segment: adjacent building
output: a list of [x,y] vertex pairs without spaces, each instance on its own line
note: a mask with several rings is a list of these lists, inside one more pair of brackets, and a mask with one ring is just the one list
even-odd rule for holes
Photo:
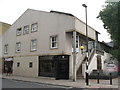
[[[57,79],[72,79],[73,77],[73,32],[76,32],[76,67],[77,77],[81,76],[85,76],[84,75],[86,69],[85,50],[86,52],[86,31],[85,27],[86,27],[85,23],[80,20],[76,17],[71,14],[61,12],[53,11],[47,12],[29,9],[28,9],[17,19],[9,29],[3,36],[3,41],[2,45],[3,51],[2,56],[3,54],[3,61],[7,63],[4,64],[4,71],[6,71],[5,69],[8,67],[12,68],[12,73],[15,75],[26,76],[37,77],[41,76],[54,77]],[[104,54],[98,53],[97,54],[95,49],[96,45],[93,43],[92,47],[89,48],[89,55],[90,53],[89,60],[89,74],[93,69],[97,69],[97,58],[99,57],[95,57],[99,54],[100,56],[103,55],[104,57]],[[89,26],[88,27],[88,38],[89,42],[95,42],[95,44],[98,40],[98,34],[99,34],[96,30]],[[79,49],[81,48],[79,48],[81,45],[85,47],[84,51]]]
[[0,72],[1,74],[3,70],[2,65],[3,67],[2,56],[2,36],[8,29],[11,25],[3,22],[0,22],[0,48],[1,46],[0,53]]

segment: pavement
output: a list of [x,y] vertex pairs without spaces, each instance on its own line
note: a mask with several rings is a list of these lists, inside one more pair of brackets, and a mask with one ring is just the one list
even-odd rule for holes
[[[7,76],[5,74],[1,74],[3,75],[0,75],[0,78],[12,79],[17,80],[27,81],[31,82],[35,82],[43,84],[53,85],[57,85],[70,87],[79,88],[116,88],[117,90],[118,86],[118,83],[119,85],[118,81],[120,78],[118,78],[112,79],[112,85],[110,85],[110,80],[102,80],[98,81],[101,83],[97,84],[97,80],[95,79],[89,79],[89,85],[87,86],[84,79],[80,79],[75,82],[74,82],[71,80],[65,80],[61,79],[59,80],[55,80],[55,78],[45,77],[29,77],[17,76],[13,75]],[[119,88],[118,90],[120,90]]]

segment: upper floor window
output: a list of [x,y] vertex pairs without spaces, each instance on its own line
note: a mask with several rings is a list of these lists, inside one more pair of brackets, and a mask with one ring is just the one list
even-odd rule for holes
[[28,34],[29,32],[29,25],[25,25],[27,26],[24,26],[23,30],[23,34]]
[[31,51],[36,51],[37,49],[37,40],[35,39],[33,40],[31,40],[31,49],[30,47]]
[[4,54],[8,54],[8,45],[7,43],[4,47]]
[[18,36],[22,34],[22,28],[17,28],[16,35]]
[[16,44],[16,52],[20,52],[21,48],[21,44],[22,43],[18,42]]
[[[79,46],[80,48],[79,41],[79,35],[76,35],[76,52],[79,52]],[[73,44],[72,46],[72,53],[73,51]],[[72,42],[73,40],[73,35],[72,37]]]
[[39,24],[35,23],[31,25],[31,32],[34,32],[38,30],[38,25]]
[[52,36],[50,37],[51,43],[51,48],[57,48],[58,43],[57,38],[57,34],[56,36]]

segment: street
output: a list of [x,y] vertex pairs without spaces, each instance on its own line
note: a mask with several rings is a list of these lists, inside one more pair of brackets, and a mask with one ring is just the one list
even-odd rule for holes
[[[2,79],[2,88],[59,88],[70,89],[71,87],[58,86],[54,85],[49,85],[43,84],[32,82],[28,82],[15,80],[7,79]],[[0,80],[1,80],[1,79],[0,78]]]

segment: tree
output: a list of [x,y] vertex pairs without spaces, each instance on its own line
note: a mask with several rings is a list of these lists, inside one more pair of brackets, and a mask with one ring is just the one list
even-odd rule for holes
[[110,36],[113,41],[115,46],[114,45],[114,49],[117,49],[117,52],[120,47],[120,35],[119,37],[120,33],[120,29],[119,31],[120,27],[119,29],[120,25],[120,2],[117,3],[108,3],[102,11],[100,11],[98,18],[101,19],[104,24],[105,25],[103,25],[105,29],[106,29],[108,33],[110,33],[111,36]]
[[114,47],[112,53],[118,60],[120,63],[120,2],[115,2],[117,3],[107,3],[107,5],[103,8],[105,9],[103,9],[99,12],[99,16],[96,18],[98,18],[105,24],[103,25],[104,27],[110,35],[111,38],[114,43]]

